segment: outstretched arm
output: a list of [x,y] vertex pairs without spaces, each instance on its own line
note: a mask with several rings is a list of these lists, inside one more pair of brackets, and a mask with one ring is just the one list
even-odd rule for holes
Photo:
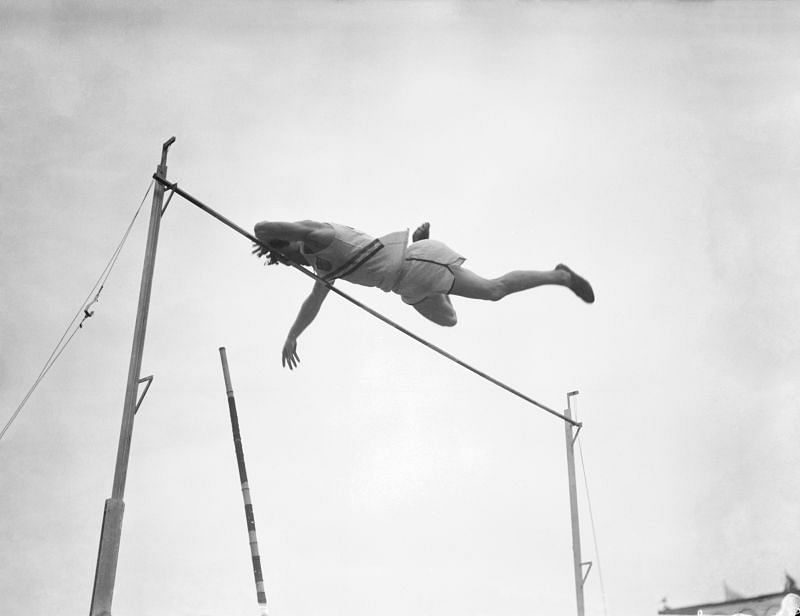
[[300,361],[296,351],[297,343],[297,339],[300,335],[313,321],[316,317],[323,302],[329,291],[329,286],[317,280],[310,294],[303,302],[294,323],[290,329],[282,351],[282,366],[287,367],[287,364],[291,371]]

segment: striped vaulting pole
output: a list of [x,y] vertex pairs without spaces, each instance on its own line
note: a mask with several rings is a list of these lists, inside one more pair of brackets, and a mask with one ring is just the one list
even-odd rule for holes
[[254,518],[253,507],[251,502],[241,438],[235,401],[228,366],[226,350],[223,346],[219,350],[221,359],[230,415],[234,443],[244,504],[245,513],[257,595],[257,600],[263,616],[267,615],[266,597],[263,579]]

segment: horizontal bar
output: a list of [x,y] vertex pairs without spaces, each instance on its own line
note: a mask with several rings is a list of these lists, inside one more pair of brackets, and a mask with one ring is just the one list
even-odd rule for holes
[[[386,317],[342,291],[336,288],[329,282],[303,267],[287,259],[284,262],[311,278],[326,285],[329,289],[380,320],[398,330],[434,351],[510,393],[564,421],[578,427],[583,425],[573,420],[545,405],[531,398],[482,371],[470,365]],[[176,183],[171,183],[154,173],[153,179],[166,188],[172,191],[253,242],[262,246],[265,245],[253,235],[186,192],[179,188]]]

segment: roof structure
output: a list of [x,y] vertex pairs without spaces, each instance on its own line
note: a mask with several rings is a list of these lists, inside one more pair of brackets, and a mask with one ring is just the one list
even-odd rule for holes
[[800,611],[800,599],[798,595],[799,591],[794,580],[787,573],[783,590],[779,592],[748,597],[730,592],[726,584],[726,600],[719,602],[709,602],[674,608],[665,605],[658,613],[663,616],[672,615],[694,615],[702,614],[707,616],[716,615],[728,616],[739,614],[750,616],[787,616],[786,610],[792,608],[788,616],[796,616]]

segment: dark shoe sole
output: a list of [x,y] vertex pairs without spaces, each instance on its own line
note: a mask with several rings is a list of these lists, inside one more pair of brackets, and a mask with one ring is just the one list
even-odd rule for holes
[[555,269],[557,270],[566,271],[570,276],[570,280],[568,287],[580,298],[587,303],[594,303],[595,299],[593,290],[589,282],[585,279],[577,274],[564,264],[558,264]]

